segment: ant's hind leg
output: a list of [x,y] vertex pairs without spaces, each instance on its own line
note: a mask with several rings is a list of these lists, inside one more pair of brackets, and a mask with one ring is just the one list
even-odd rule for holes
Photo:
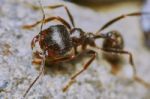
[[67,7],[68,6],[66,6],[62,4],[58,4],[56,5],[44,6],[44,8],[56,9],[57,8],[63,7],[66,11],[71,23],[74,28],[75,26],[74,20],[72,15]]
[[91,55],[92,55],[89,61],[84,65],[82,69],[73,75],[70,79],[70,80],[67,84],[62,90],[63,90],[63,92],[67,91],[68,88],[72,85],[76,78],[78,76],[82,73],[88,68],[95,58],[96,56],[96,52],[95,52],[91,50],[86,54]]
[[[62,4],[57,4],[55,5],[43,6],[43,8],[51,9],[55,9],[63,7],[67,13],[68,16],[71,23],[74,28],[75,26],[74,19],[67,6],[66,6]],[[33,5],[29,4],[30,6],[31,7],[36,10],[40,9],[40,7],[38,6]]]
[[60,17],[56,16],[58,17],[53,16],[55,17],[51,17],[44,19],[44,23],[43,20],[41,20],[29,25],[23,25],[22,28],[26,29],[30,29],[34,27],[43,22],[44,24],[52,21],[56,21],[55,20],[61,23],[67,27],[69,29],[71,29],[71,27],[65,20]]

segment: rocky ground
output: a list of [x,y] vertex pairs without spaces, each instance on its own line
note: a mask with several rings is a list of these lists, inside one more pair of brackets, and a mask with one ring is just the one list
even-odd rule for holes
[[[37,0],[30,1],[22,0],[0,0],[0,99],[21,99],[25,91],[33,80],[38,74],[38,70],[31,64],[32,58],[32,53],[30,43],[32,39],[39,31],[40,27],[38,26],[30,30],[25,30],[20,27],[23,25],[32,23],[42,18],[42,14],[41,11],[36,11],[32,9],[28,4],[38,5]],[[110,73],[110,66],[106,60],[102,59],[101,51],[97,54],[97,58],[91,65],[87,71],[82,74],[78,78],[76,83],[64,94],[61,90],[68,80],[71,74],[80,69],[84,62],[79,62],[75,63],[76,67],[72,64],[66,63],[63,67],[50,68],[49,72],[42,77],[34,86],[29,93],[26,98],[29,99],[149,99],[150,95],[149,96],[150,90],[144,87],[140,84],[132,80],[125,74],[129,73],[122,74],[122,76],[116,77]],[[106,31],[113,29],[118,29],[122,34],[125,40],[126,45],[125,49],[133,53],[134,58],[138,74],[141,77],[145,80],[150,82],[150,66],[149,68],[150,62],[149,63],[150,56],[150,52],[143,44],[143,36],[141,32],[139,23],[137,18],[133,19],[129,19],[128,21],[121,21],[121,23],[117,23],[116,25],[109,28]],[[67,3],[61,1],[51,0],[43,0],[42,3],[44,5],[51,4],[62,3],[68,6],[75,19],[76,26],[81,28],[86,31],[95,32],[106,22],[107,22],[110,17],[104,18],[103,19],[104,15],[85,7],[80,7],[73,4]],[[57,10],[45,10],[46,16],[50,16],[57,15],[62,17],[69,21],[63,9]],[[127,63],[123,65],[126,67],[130,67],[127,61]],[[101,41],[96,43],[99,43],[97,44],[101,45]],[[46,25],[44,28],[48,27]]]

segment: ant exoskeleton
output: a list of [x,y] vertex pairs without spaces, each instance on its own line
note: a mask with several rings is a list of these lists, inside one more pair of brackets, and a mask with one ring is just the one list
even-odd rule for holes
[[[59,5],[46,6],[42,7],[43,16],[43,20],[37,21],[36,23],[29,25],[24,25],[23,28],[28,29],[32,28],[36,26],[41,23],[42,23],[40,33],[33,38],[31,44],[31,48],[33,49],[34,48],[36,43],[38,43],[41,49],[41,53],[40,51],[35,51],[37,52],[33,53],[36,57],[38,59],[33,60],[33,63],[42,65],[41,66],[40,72],[39,74],[26,91],[24,95],[24,98],[34,84],[39,78],[43,73],[44,71],[45,62],[49,62],[52,64],[68,61],[74,60],[76,58],[80,55],[84,53],[90,56],[91,57],[81,70],[76,73],[71,77],[69,82],[63,89],[63,91],[66,91],[71,84],[75,81],[76,77],[80,75],[82,72],[86,70],[96,57],[96,52],[93,50],[87,48],[87,46],[92,46],[90,47],[96,48],[108,53],[109,54],[113,53],[116,54],[125,54],[129,55],[129,61],[132,67],[133,67],[135,78],[136,76],[136,71],[132,57],[131,53],[127,51],[124,51],[123,46],[123,39],[120,33],[112,31],[107,33],[103,33],[103,34],[100,32],[109,26],[113,23],[128,16],[139,16],[143,14],[148,14],[146,13],[141,13],[139,12],[126,14],[118,17],[112,20],[107,23],[99,30],[95,34],[90,32],[85,32],[80,28],[76,28],[75,25],[74,20],[70,12],[66,6],[62,4]],[[54,9],[59,8],[61,7],[65,8],[65,9],[70,20],[72,25],[71,25],[61,17],[57,16],[46,18],[44,12],[43,8],[47,8]],[[61,23],[61,24],[49,26],[49,28],[42,30],[43,23],[44,24],[50,22],[56,20]],[[104,43],[102,48],[96,46],[95,41],[97,39],[101,39],[99,38],[104,38]],[[139,79],[142,84],[147,85],[149,85],[143,81],[144,80]],[[41,7],[34,6],[32,7],[35,8],[40,8]],[[81,50],[79,51],[78,49],[80,46]]]

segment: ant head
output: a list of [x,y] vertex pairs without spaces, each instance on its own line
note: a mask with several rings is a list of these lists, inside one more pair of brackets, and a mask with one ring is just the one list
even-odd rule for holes
[[107,39],[104,40],[103,47],[108,48],[117,48],[122,49],[124,46],[124,41],[122,35],[121,36],[120,32],[113,30],[115,31],[111,31],[107,33],[106,32]]
[[111,31],[106,33],[106,37],[110,39],[114,39],[114,40],[122,38],[121,34],[119,34],[121,33],[115,30]]

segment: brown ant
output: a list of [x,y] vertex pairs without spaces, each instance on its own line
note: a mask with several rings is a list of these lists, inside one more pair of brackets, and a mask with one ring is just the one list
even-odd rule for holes
[[[95,34],[90,32],[85,32],[80,28],[76,28],[75,25],[73,17],[68,9],[65,5],[61,4],[59,5],[45,6],[41,6],[43,14],[43,20],[37,21],[36,23],[29,25],[24,25],[23,28],[28,29],[30,29],[36,26],[41,23],[42,23],[41,28],[41,30],[38,35],[37,35],[32,39],[31,46],[32,50],[34,48],[36,43],[38,43],[41,49],[41,51],[37,51],[33,54],[38,58],[33,60],[33,63],[42,65],[41,66],[40,72],[39,74],[26,91],[24,95],[24,98],[26,95],[35,83],[43,73],[44,71],[44,67],[46,62],[50,62],[52,64],[69,61],[73,60],[79,56],[80,55],[84,53],[90,56],[91,57],[85,64],[81,70],[76,73],[71,77],[69,82],[63,89],[63,91],[66,91],[71,84],[75,81],[76,77],[77,77],[88,68],[95,58],[97,54],[94,50],[91,50],[87,48],[87,46],[91,46],[91,47],[100,49],[105,52],[109,54],[113,53],[117,55],[120,54],[125,54],[129,55],[129,61],[134,70],[134,74],[136,77],[136,71],[132,57],[131,53],[127,51],[124,51],[123,46],[123,39],[120,33],[118,32],[111,31],[107,33],[103,33],[103,34],[100,32],[109,26],[113,23],[119,20],[129,16],[139,16],[143,14],[149,14],[147,13],[141,13],[139,12],[126,14],[118,17],[112,20],[107,23],[99,30]],[[61,7],[65,8],[66,11],[69,18],[71,22],[71,25],[61,17],[57,16],[45,18],[45,16],[43,8],[48,8],[52,9],[61,8]],[[52,21],[56,21],[55,20],[61,23],[61,24],[49,26],[49,28],[42,30],[43,24],[45,24]],[[97,39],[99,39],[102,38],[105,40],[102,48],[96,46],[95,41]],[[144,82],[144,83],[141,84],[147,85],[144,81],[140,79],[140,82]],[[80,47],[82,48],[79,52],[78,48]],[[33,8],[39,8],[41,7],[37,7],[33,6]],[[116,60],[118,61],[118,57]],[[109,61],[111,60],[106,59]]]

